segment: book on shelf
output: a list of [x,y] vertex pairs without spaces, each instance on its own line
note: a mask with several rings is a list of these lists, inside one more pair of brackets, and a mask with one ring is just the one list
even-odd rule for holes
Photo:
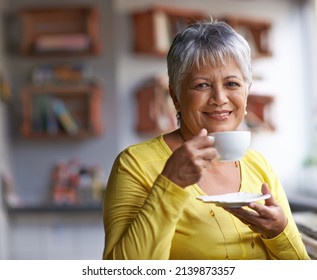
[[42,35],[37,38],[35,42],[35,50],[38,52],[56,52],[60,51],[77,52],[89,50],[90,46],[90,38],[86,34],[76,33],[71,34],[50,34]]
[[70,84],[79,83],[86,84],[91,81],[93,76],[92,69],[85,64],[80,62],[74,63],[52,64],[45,64],[34,67],[32,71],[32,82],[37,85],[46,84]]
[[79,127],[76,121],[70,112],[65,104],[61,99],[57,98],[53,98],[52,101],[52,105],[53,111],[57,117],[60,123],[67,133],[72,134],[77,134],[79,131]]
[[55,134],[57,133],[59,129],[57,120],[52,108],[52,97],[49,95],[43,94],[38,94],[33,97],[32,102],[33,113],[32,116],[32,126],[34,131],[42,133],[42,132],[46,132],[50,134]]
[[156,40],[155,45],[156,43],[156,49],[161,52],[166,52],[169,48],[171,41],[172,34],[171,33],[171,23],[168,15],[162,11],[156,11],[154,15],[154,24],[155,32],[154,32]]

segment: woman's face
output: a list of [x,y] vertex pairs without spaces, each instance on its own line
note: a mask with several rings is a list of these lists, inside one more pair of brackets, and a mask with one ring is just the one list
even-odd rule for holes
[[176,107],[181,113],[182,118],[181,125],[183,132],[187,131],[192,135],[196,135],[202,128],[206,128],[209,133],[213,132],[235,130],[243,120],[245,113],[247,99],[248,87],[239,68],[233,60],[229,60],[227,64],[223,66],[215,67],[206,66],[199,69],[195,69],[185,77],[181,86],[181,91],[175,103]]

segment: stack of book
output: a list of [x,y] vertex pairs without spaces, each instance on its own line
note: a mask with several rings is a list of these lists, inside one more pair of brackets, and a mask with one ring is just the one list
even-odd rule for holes
[[70,134],[74,135],[79,133],[80,127],[78,123],[67,107],[63,100],[57,97],[47,94],[38,94],[33,97],[33,106],[32,124],[33,130],[40,133],[45,132],[51,134],[57,134],[62,130]]

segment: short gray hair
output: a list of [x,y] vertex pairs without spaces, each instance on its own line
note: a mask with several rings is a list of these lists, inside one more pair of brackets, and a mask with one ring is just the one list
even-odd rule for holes
[[245,81],[250,86],[252,82],[252,77],[251,54],[250,47],[246,40],[231,27],[226,23],[222,21],[215,21],[211,20],[210,22],[198,22],[190,25],[181,32],[177,34],[174,39],[167,55],[167,66],[170,86],[175,90],[177,95],[179,95],[180,88],[179,88],[185,74],[189,72],[194,67],[209,65],[216,66],[225,64],[229,59],[233,59],[240,69]]

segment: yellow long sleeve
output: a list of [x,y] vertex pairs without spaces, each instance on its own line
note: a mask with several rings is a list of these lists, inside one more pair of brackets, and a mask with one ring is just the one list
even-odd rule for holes
[[240,191],[260,193],[262,183],[267,182],[274,197],[283,208],[288,218],[288,225],[280,235],[272,239],[262,239],[260,235],[253,232],[236,218],[220,207],[199,201],[196,197],[204,194],[197,184],[183,189],[179,187],[160,174],[166,161],[172,153],[161,136],[144,143],[129,147],[118,156],[114,164],[108,183],[105,196],[103,209],[105,232],[105,242],[104,259],[247,259],[309,259],[292,216],[285,193],[273,170],[262,156],[255,152],[251,151],[240,161],[242,182]]

